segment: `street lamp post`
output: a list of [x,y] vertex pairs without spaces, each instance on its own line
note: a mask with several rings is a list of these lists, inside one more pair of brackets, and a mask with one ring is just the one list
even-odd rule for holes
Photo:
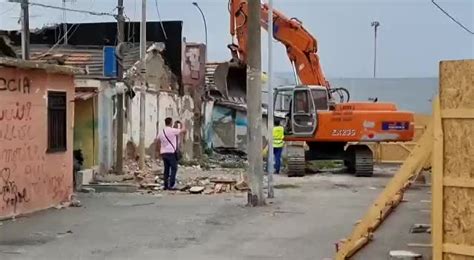
[[376,70],[377,52],[377,29],[380,25],[381,24],[377,21],[373,21],[371,24],[372,27],[374,27],[374,53],[373,76],[375,79],[376,75]]
[[[203,12],[197,2],[193,2],[192,4],[198,9],[201,14],[203,20],[205,32],[205,37],[206,51],[208,48],[208,35],[207,24],[205,16]],[[206,58],[206,61],[207,63],[207,59]],[[207,55],[205,56],[207,57]],[[207,54],[207,51],[206,52]]]

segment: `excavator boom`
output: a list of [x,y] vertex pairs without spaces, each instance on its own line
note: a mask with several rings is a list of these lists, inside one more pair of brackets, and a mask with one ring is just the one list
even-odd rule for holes
[[[329,87],[322,70],[317,52],[317,40],[302,26],[302,22],[295,18],[289,18],[277,10],[273,10],[273,34],[275,39],[285,45],[288,57],[296,72],[301,83],[307,85],[317,85]],[[241,64],[246,64],[247,60],[247,35],[248,25],[247,21],[248,7],[248,0],[229,0],[230,22],[230,32],[232,36],[237,38],[238,45],[232,43],[229,47],[232,51],[234,60]],[[261,4],[261,27],[268,31],[268,4]]]

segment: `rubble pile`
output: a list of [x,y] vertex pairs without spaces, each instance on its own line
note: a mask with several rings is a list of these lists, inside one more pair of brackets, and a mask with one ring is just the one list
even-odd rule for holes
[[223,148],[219,148],[214,150],[215,152],[210,155],[208,160],[210,165],[225,168],[246,168],[248,164],[247,159],[245,153],[235,149]]
[[[200,162],[183,163],[179,168],[176,180],[176,193],[207,194],[213,194],[231,192],[236,192],[242,190],[236,188],[237,182],[241,177],[244,168],[239,168],[238,164],[242,165],[245,161],[242,158],[232,159],[236,157],[229,155],[222,155],[219,159],[215,157],[207,160],[208,165],[212,165],[211,167],[201,166]],[[144,193],[159,193],[163,191],[163,169],[162,162],[158,160],[147,160],[145,170],[140,170],[136,161],[130,160],[124,168],[125,174],[122,181],[136,183],[139,187],[139,192]],[[220,165],[223,163],[234,163],[235,167],[224,167]]]
[[[242,184],[243,174],[247,165],[246,155],[237,151],[227,150],[223,150],[215,153],[201,160],[189,161],[180,163],[176,180],[176,193],[207,194],[212,194],[247,191],[248,187]],[[142,171],[139,167],[138,161],[134,159],[130,159],[124,162],[123,175],[117,175],[112,172],[104,175],[96,174],[94,177],[95,184],[121,184],[130,185],[138,188],[138,192],[152,194],[163,192],[164,181],[163,170],[163,164],[161,160],[147,157],[145,161],[145,167]]]

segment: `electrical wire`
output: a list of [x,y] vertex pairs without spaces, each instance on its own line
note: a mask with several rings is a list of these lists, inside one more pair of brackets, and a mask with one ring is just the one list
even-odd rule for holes
[[0,15],[3,15],[13,10],[13,8],[14,10],[16,6],[12,6],[12,7],[2,12],[0,12]]
[[447,16],[453,21],[456,23],[466,31],[471,34],[474,34],[474,32],[469,29],[460,22],[457,20],[446,11],[438,4],[433,0],[431,0],[432,3]]
[[159,10],[158,5],[158,0],[155,0],[155,5],[158,17],[160,22],[161,28],[165,38],[165,40],[168,40],[168,38],[165,30],[163,24]]
[[48,5],[39,3],[29,2],[29,5],[34,6],[59,10],[66,11],[81,13],[97,16],[111,16],[115,18],[117,15],[112,13],[104,12],[98,12],[82,10],[69,8],[65,8],[57,6]]
[[[36,58],[40,58],[45,56],[51,53],[51,51],[57,47],[63,40],[66,36],[71,37],[77,30],[79,26],[79,24],[75,24],[75,28],[74,25],[69,28],[65,34],[60,38],[57,41],[52,47],[45,52],[37,56]],[[70,34],[69,33],[74,27],[74,31]]]
[[135,43],[135,27],[132,23],[132,20],[127,16],[125,12],[124,13],[124,17],[127,22],[127,37],[125,41],[126,42],[130,42]]

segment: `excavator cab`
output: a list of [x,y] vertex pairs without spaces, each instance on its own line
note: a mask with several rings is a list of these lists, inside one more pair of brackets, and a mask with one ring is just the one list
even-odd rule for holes
[[286,135],[289,135],[297,137],[312,137],[317,129],[318,121],[317,110],[329,110],[329,105],[327,89],[325,87],[317,86],[308,86],[300,85],[298,86],[280,87],[275,89],[274,102],[275,111],[280,112],[284,112],[286,115]]

